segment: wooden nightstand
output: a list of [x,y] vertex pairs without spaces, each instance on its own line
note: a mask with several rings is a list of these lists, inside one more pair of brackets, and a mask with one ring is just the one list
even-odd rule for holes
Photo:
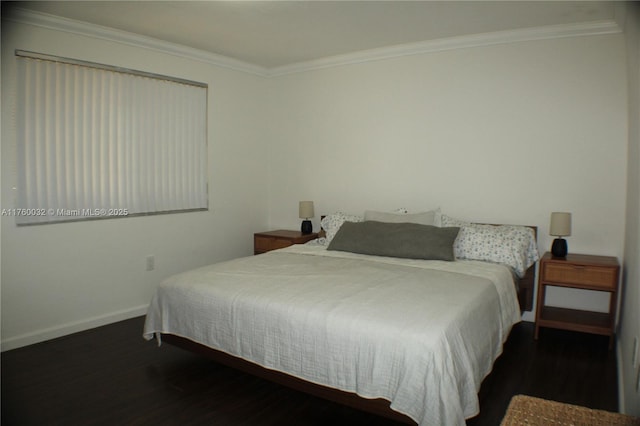
[[319,233],[303,234],[299,231],[285,230],[276,230],[274,231],[262,232],[254,234],[254,254],[258,254],[290,246],[294,244],[302,244],[317,238]]
[[[599,256],[576,254],[568,254],[566,258],[554,258],[547,251],[540,261],[539,267],[538,290],[534,339],[538,339],[539,327],[547,327],[605,335],[609,335],[609,348],[612,348],[614,338],[618,288],[619,264],[615,257]],[[544,304],[547,286],[553,286],[578,289],[601,291],[610,293],[609,313],[605,313],[546,306]]]

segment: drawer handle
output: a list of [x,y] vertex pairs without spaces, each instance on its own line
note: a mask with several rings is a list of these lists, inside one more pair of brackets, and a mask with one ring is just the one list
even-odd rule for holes
[[574,270],[575,269],[577,269],[581,270],[586,269],[586,267],[582,265],[573,265]]

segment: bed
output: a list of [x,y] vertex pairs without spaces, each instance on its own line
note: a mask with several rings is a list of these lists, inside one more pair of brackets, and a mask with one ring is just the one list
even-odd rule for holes
[[[446,218],[439,226],[395,224],[403,241],[444,240],[445,259],[437,259],[441,249],[428,248],[427,259],[416,257],[410,246],[408,256],[363,252],[353,245],[354,235],[370,235],[383,230],[375,239],[385,251],[392,242],[379,237],[390,234],[385,222],[343,220],[336,232],[327,232],[330,241],[317,241],[207,266],[171,277],[160,285],[149,307],[143,337],[177,345],[212,357],[218,361],[294,388],[409,424],[430,425],[461,425],[479,412],[478,393],[482,381],[490,372],[513,325],[520,321],[521,310],[529,308],[528,283],[533,284],[533,263],[537,257],[534,228],[517,227],[525,238],[516,245],[528,248],[527,258],[518,271],[499,262],[472,259],[459,248],[461,238],[477,245],[478,233],[503,233],[499,238],[513,240],[512,227],[467,224]],[[369,252],[372,243],[360,244]]]

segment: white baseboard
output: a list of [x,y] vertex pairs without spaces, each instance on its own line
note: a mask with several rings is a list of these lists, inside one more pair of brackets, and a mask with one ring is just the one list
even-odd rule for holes
[[535,312],[533,311],[525,311],[522,316],[522,321],[531,322],[535,322]]
[[2,340],[0,344],[1,351],[5,351],[22,347],[71,334],[139,316],[145,315],[148,307],[147,304],[136,307],[86,319],[80,321],[72,322],[44,329]]
[[625,406],[625,394],[624,390],[625,386],[623,373],[623,369],[622,348],[618,338],[616,341],[616,357],[617,373],[618,395],[618,412],[622,413],[626,413]]

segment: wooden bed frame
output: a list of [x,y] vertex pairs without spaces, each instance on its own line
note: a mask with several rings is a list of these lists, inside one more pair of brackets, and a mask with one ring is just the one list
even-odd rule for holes
[[[518,281],[517,286],[517,293],[521,312],[528,311],[532,311],[533,307],[534,290],[535,280],[535,272],[536,266],[535,264],[527,269],[525,276]],[[537,241],[537,226],[527,226],[533,230],[535,240]]]
[[161,334],[162,341],[198,354],[202,355],[222,364],[244,372],[293,389],[347,406],[407,424],[417,425],[412,419],[390,408],[390,401],[381,398],[373,399],[366,399],[354,393],[347,392],[309,382],[282,372],[265,368],[259,365],[211,348],[182,337],[169,334]]
[[[195,353],[202,355],[222,364],[261,378],[277,383],[302,392],[376,415],[391,419],[404,424],[416,425],[416,422],[409,417],[390,408],[390,402],[384,398],[370,399],[364,398],[356,394],[312,383],[288,374],[266,368],[251,362],[195,342],[185,338],[170,334],[161,334],[162,341]],[[528,311],[532,310],[535,273],[535,263],[527,271],[525,276],[518,283],[518,298],[521,311]],[[534,231],[534,235],[537,241],[537,227],[531,227]]]

